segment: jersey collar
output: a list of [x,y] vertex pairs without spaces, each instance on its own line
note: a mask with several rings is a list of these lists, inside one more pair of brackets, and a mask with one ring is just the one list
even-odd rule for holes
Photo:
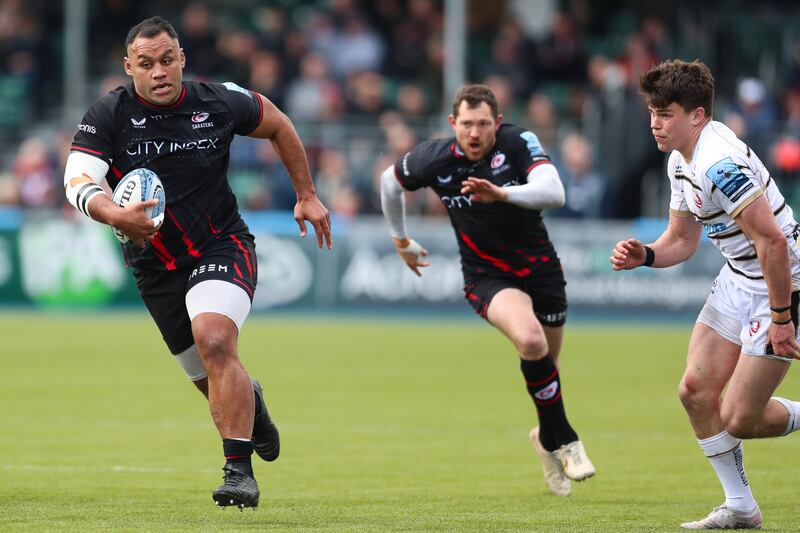
[[135,96],[138,102],[147,107],[151,109],[158,110],[162,110],[173,109],[179,106],[183,101],[186,95],[186,86],[182,82],[182,90],[180,95],[176,102],[172,104],[166,105],[157,105],[149,102],[142,98],[136,91],[132,84],[132,89]]

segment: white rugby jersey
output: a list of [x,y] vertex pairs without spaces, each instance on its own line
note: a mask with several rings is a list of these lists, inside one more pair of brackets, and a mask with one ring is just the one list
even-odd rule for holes
[[729,268],[737,285],[751,292],[766,294],[767,288],[757,256],[754,241],[745,234],[734,219],[742,210],[761,195],[765,195],[787,240],[794,290],[800,288],[800,252],[797,241],[798,227],[792,212],[768,171],[756,154],[721,122],[713,121],[704,127],[696,144],[691,161],[687,163],[679,151],[673,151],[668,161],[668,173],[671,189],[670,213],[679,216],[692,216],[703,224],[705,233],[727,260],[725,268]]

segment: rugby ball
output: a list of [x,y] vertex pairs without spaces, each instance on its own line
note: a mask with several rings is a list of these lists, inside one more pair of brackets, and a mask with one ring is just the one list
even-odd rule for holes
[[[165,192],[161,181],[157,174],[147,168],[139,168],[131,171],[122,178],[113,191],[112,200],[122,208],[133,203],[154,199],[160,201],[157,205],[147,208],[146,212],[154,222],[155,227],[163,222],[165,210]],[[115,237],[123,244],[129,242],[129,238],[116,228],[112,227]]]

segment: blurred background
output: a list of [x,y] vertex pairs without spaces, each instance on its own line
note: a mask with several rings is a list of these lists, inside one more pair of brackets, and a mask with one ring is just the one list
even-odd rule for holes
[[[431,191],[414,192],[407,203],[413,235],[433,252],[434,264],[421,280],[413,279],[394,255],[381,217],[376,178],[380,171],[425,138],[450,134],[446,119],[453,93],[463,82],[484,82],[495,90],[505,120],[535,131],[557,166],[567,191],[567,205],[546,215],[551,234],[564,261],[571,304],[579,310],[666,308],[694,313],[721,261],[705,242],[694,262],[666,271],[613,276],[606,261],[613,243],[626,236],[654,239],[665,225],[668,197],[664,155],[656,149],[637,90],[639,75],[664,58],[701,59],[711,67],[716,79],[715,117],[727,123],[765,162],[793,207],[800,198],[800,8],[792,1],[508,0],[274,0],[206,0],[187,2],[149,0],[0,0],[0,303],[26,306],[135,304],[137,299],[109,229],[81,218],[63,199],[63,166],[76,125],[92,100],[127,81],[122,66],[125,36],[132,25],[157,13],[174,24],[187,57],[185,79],[232,81],[266,95],[292,119],[305,143],[319,195],[335,215],[336,250],[321,254],[299,239],[290,214],[295,198],[288,175],[268,142],[239,137],[231,150],[230,182],[258,242],[263,273],[255,308],[403,308],[431,302],[436,309],[463,308],[458,256],[443,206]],[[664,283],[681,275],[682,287]]]

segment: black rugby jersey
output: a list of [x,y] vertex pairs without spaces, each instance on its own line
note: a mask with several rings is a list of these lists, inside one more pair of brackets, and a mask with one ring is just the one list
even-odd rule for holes
[[471,201],[470,195],[461,194],[462,182],[471,176],[488,180],[499,186],[509,186],[527,183],[527,175],[535,166],[551,163],[533,132],[504,123],[497,131],[496,142],[483,159],[476,161],[467,160],[454,138],[429,140],[420,144],[395,163],[395,175],[406,190],[414,190],[424,187],[431,187],[445,205],[457,237],[464,274],[490,274],[505,277],[524,277],[538,271],[561,269],[560,263],[543,223],[540,211],[527,209],[507,202],[481,203]]
[[122,246],[126,265],[150,269],[169,270],[190,266],[201,254],[210,241],[248,230],[239,213],[235,197],[228,183],[229,148],[235,134],[248,135],[260,124],[263,112],[262,103],[257,94],[231,83],[222,84],[184,81],[180,97],[173,105],[157,106],[145,101],[136,94],[132,82],[118,88],[98,99],[89,109],[78,128],[71,149],[98,157],[110,164],[110,170],[106,178],[112,188],[131,170],[143,167],[153,171],[162,179],[166,200],[166,212],[163,224],[151,243],[142,250],[130,243]]

